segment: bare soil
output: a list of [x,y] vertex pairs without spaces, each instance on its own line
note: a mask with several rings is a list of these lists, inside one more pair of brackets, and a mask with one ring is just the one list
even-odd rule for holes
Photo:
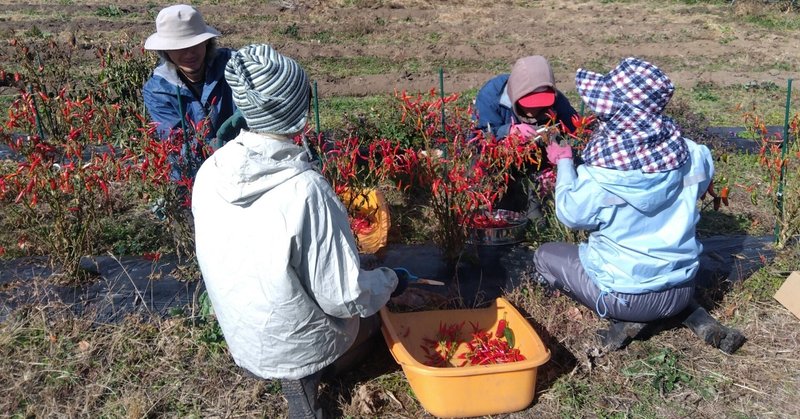
[[[717,2],[688,5],[681,2],[576,0],[537,1],[415,0],[307,0],[254,2],[250,1],[192,1],[210,24],[222,32],[221,45],[236,48],[251,43],[268,43],[304,64],[317,82],[322,96],[359,96],[391,93],[395,90],[426,91],[439,85],[438,70],[443,68],[446,92],[477,89],[494,74],[508,71],[517,58],[538,53],[550,58],[560,90],[573,91],[575,69],[582,67],[605,72],[625,56],[640,56],[662,66],[680,88],[706,83],[724,86],[769,82],[782,86],[800,63],[797,47],[800,30],[792,25],[776,28],[762,14],[771,10],[758,1]],[[154,19],[161,5],[116,1],[57,1],[37,0],[26,2],[0,0],[0,38],[30,34],[34,27],[43,33],[64,36],[75,34],[85,46],[123,39],[140,42],[155,30]]]

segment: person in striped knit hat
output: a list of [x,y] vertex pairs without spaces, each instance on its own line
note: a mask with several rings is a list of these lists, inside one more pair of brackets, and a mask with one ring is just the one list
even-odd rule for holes
[[214,153],[199,169],[193,191],[192,207],[195,223],[197,258],[210,300],[234,361],[250,373],[265,379],[280,379],[283,393],[289,403],[289,417],[323,417],[317,398],[318,386],[323,375],[336,374],[351,367],[370,351],[380,326],[377,311],[406,288],[406,277],[389,268],[361,269],[358,252],[345,209],[327,181],[311,165],[306,150],[292,140],[305,129],[310,101],[308,76],[298,63],[274,50],[270,45],[260,44],[245,47],[233,53],[225,69],[225,77],[232,90],[233,100],[249,126]]

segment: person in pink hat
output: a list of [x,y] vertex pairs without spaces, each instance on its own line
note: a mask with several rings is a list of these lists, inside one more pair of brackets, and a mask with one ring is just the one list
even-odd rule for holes
[[735,352],[746,340],[740,331],[722,325],[695,301],[695,277],[699,268],[702,245],[696,236],[695,228],[700,216],[697,201],[706,192],[714,174],[714,164],[709,148],[684,137],[676,123],[663,112],[674,91],[674,85],[661,69],[642,59],[631,57],[623,60],[606,75],[578,69],[575,85],[582,99],[597,117],[599,122],[582,154],[583,163],[575,167],[571,147],[553,141],[547,147],[547,157],[557,168],[555,206],[557,218],[567,227],[591,231],[587,241],[578,245],[567,243],[545,243],[536,250],[534,260],[539,282],[560,290],[610,321],[609,329],[600,332],[604,346],[614,350],[623,348],[634,338],[649,335],[665,324],[665,319],[674,319],[687,326],[707,343],[727,353]]
[[[162,138],[168,138],[173,131],[179,129],[187,131],[205,120],[208,129],[204,139],[210,142],[218,136],[218,132],[223,123],[233,115],[236,109],[230,88],[224,77],[224,70],[232,51],[226,48],[218,48],[216,39],[221,33],[206,23],[201,13],[192,6],[179,4],[163,8],[156,17],[156,32],[149,36],[144,45],[145,49],[157,52],[161,61],[143,87],[144,103],[152,121],[156,123],[158,135]],[[196,169],[191,167],[182,175],[193,176]]]
[[502,74],[494,77],[483,85],[476,96],[474,117],[476,129],[490,133],[498,138],[503,138],[507,136],[512,125],[524,124],[533,126],[542,125],[548,120],[548,110],[555,114],[558,121],[571,130],[574,129],[570,118],[577,113],[564,94],[556,88],[555,78],[550,65],[546,58],[540,55],[519,58],[513,66],[510,74]]
[[[572,117],[577,113],[564,94],[556,88],[555,78],[550,65],[546,58],[540,55],[519,58],[513,66],[510,74],[502,74],[494,77],[483,85],[476,96],[473,118],[475,122],[474,129],[501,139],[515,131],[524,136],[534,135],[536,127],[547,123],[551,114],[555,114],[558,123],[573,131]],[[539,222],[542,217],[540,210],[541,205],[532,185],[538,184],[538,175],[543,168],[527,168],[521,173],[513,173],[513,179],[509,182],[507,191],[494,207],[519,212],[526,212],[529,220]],[[530,182],[524,181],[525,176],[530,178]]]

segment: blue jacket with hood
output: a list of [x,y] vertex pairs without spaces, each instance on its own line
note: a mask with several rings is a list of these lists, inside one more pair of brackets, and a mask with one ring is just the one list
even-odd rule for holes
[[584,269],[601,291],[636,294],[666,290],[692,281],[697,271],[702,246],[695,236],[695,226],[699,219],[698,199],[706,191],[714,173],[713,160],[707,147],[686,139],[690,158],[679,168],[668,172],[646,173],[639,170],[622,171],[583,164],[574,169],[572,159],[561,159],[558,163],[558,173],[555,197],[557,218],[571,228],[593,230],[587,241],[579,246],[579,256]]
[[221,124],[231,116],[236,108],[233,102],[231,89],[224,77],[225,67],[232,53],[231,49],[221,48],[216,50],[215,57],[207,63],[205,80],[200,97],[196,97],[180,78],[174,65],[162,62],[159,66],[155,68],[151,77],[144,86],[143,91],[144,103],[152,120],[158,124],[157,132],[160,138],[165,139],[169,136],[170,131],[176,128],[181,128],[181,118],[185,117],[184,123],[186,128],[190,130],[191,123],[197,123],[208,117],[210,125],[206,140],[214,138]]
[[[497,138],[503,138],[507,136],[512,123],[516,124],[521,122],[513,110],[513,106],[507,92],[506,86],[510,74],[501,74],[488,81],[479,91],[475,100],[475,113],[474,118],[476,122],[475,128],[482,131],[490,130]],[[570,130],[575,129],[570,118],[577,113],[564,94],[556,89],[556,100],[551,108],[556,114],[559,121]]]

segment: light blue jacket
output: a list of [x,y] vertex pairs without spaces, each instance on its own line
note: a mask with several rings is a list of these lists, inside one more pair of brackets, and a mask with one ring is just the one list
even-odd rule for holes
[[690,157],[682,167],[673,171],[658,173],[644,173],[638,170],[622,171],[580,164],[576,171],[570,158],[558,161],[558,172],[555,196],[557,218],[567,226],[573,228],[592,230],[587,243],[579,245],[580,260],[587,274],[603,292],[638,294],[669,289],[691,281],[697,272],[702,246],[695,236],[695,228],[699,218],[698,198],[705,192],[714,173],[713,160],[707,147],[686,139]]

